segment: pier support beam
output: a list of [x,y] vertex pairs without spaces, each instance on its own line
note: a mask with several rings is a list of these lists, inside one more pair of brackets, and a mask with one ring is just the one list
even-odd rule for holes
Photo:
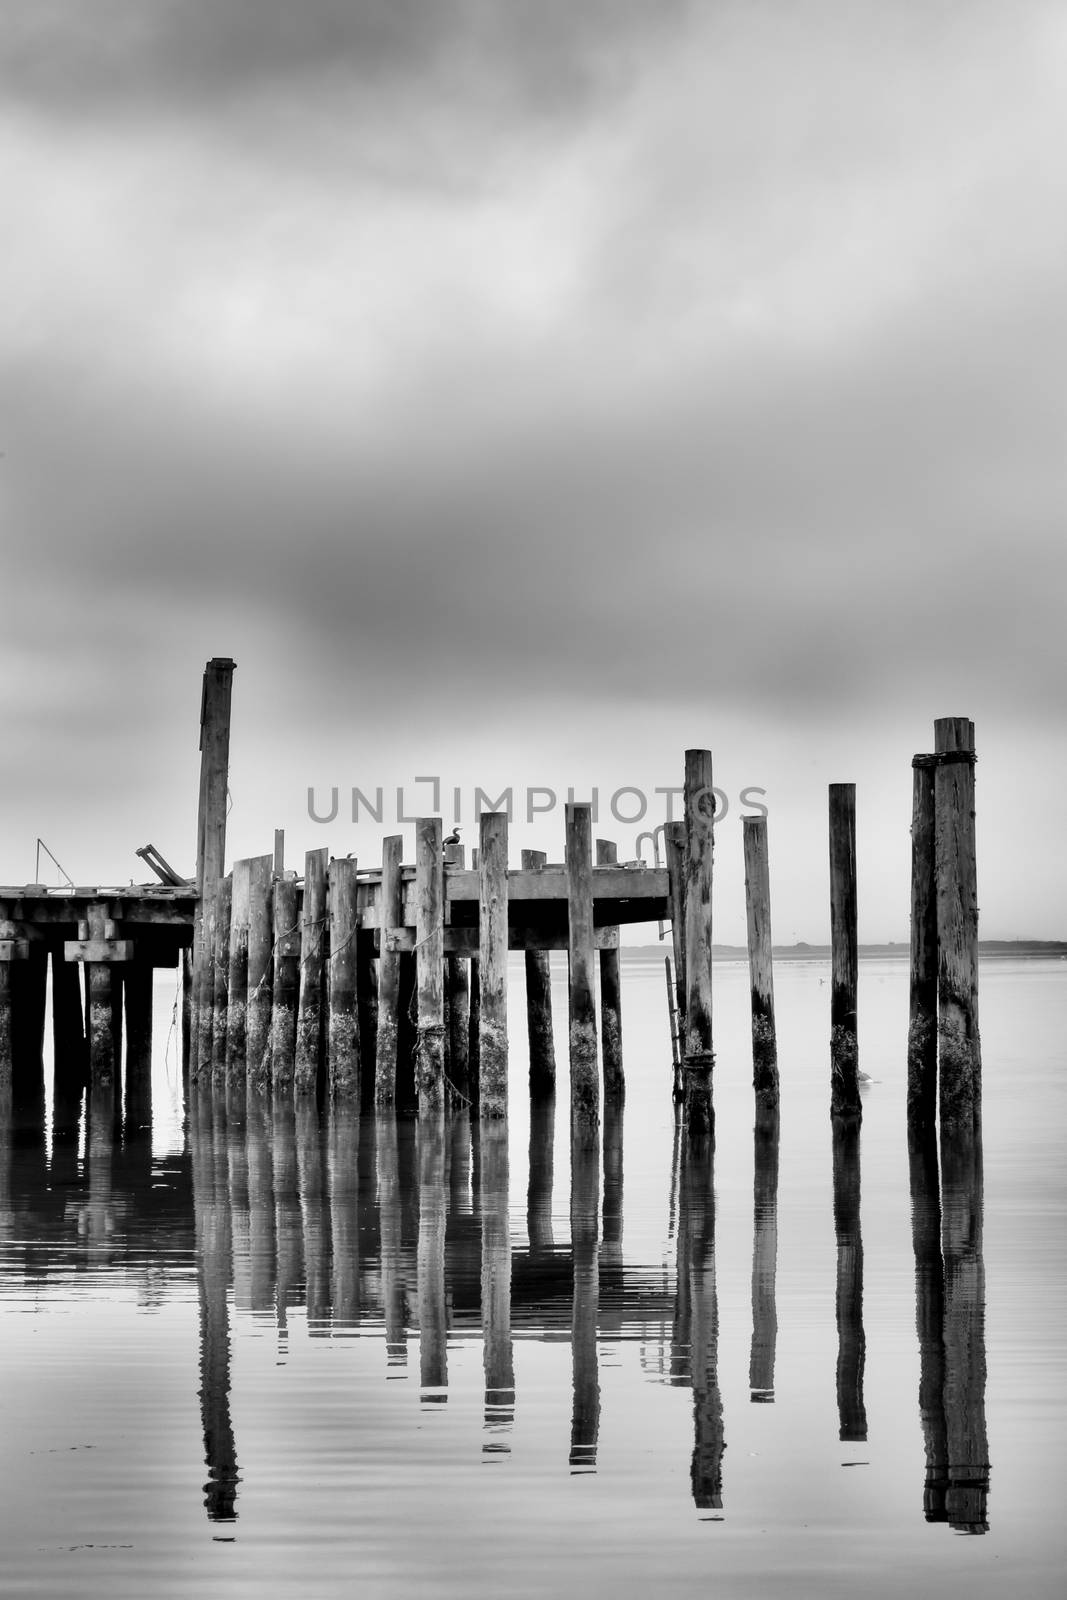
[[203,681],[200,737],[201,767],[198,816],[196,876],[197,904],[194,916],[193,969],[196,1058],[191,1063],[191,1076],[194,1082],[202,1069],[209,1069],[213,1020],[213,944],[209,942],[218,883],[224,873],[232,680],[235,664],[230,658],[214,658],[206,664]]
[[687,841],[685,820],[668,822],[665,826],[665,857],[667,866],[674,968],[673,978],[675,1023],[672,1029],[672,1050],[674,1070],[674,1100],[680,1101],[684,1094],[683,1071],[687,993],[685,958],[685,886]]
[[[445,958],[445,974],[446,1073],[454,1090],[460,1097],[467,1097],[469,1092],[469,1043],[470,1021],[469,964],[466,958],[453,955]],[[445,867],[465,867],[465,850],[461,843],[445,845]],[[445,908],[447,916],[447,891]]]
[[833,1117],[861,1117],[862,1111],[859,1088],[857,1008],[858,976],[856,849],[856,787],[854,783],[837,783],[829,785],[829,829],[831,948],[831,1110]]
[[379,899],[378,1026],[375,1057],[375,1103],[381,1108],[395,1103],[399,1028],[400,953],[389,945],[389,933],[403,923],[401,870],[403,839],[400,834],[383,839],[382,873]]
[[333,1100],[357,1104],[360,1091],[360,1036],[358,1006],[358,968],[357,861],[350,857],[330,862],[328,890],[329,912],[329,982],[328,1067],[330,1094]]
[[712,898],[714,795],[711,751],[694,749],[686,751],[684,792],[686,839],[685,906],[685,961],[686,989],[684,1067],[685,1116],[688,1128],[695,1134],[712,1131],[714,1121],[712,1092],[713,1050],[712,1015]]
[[416,824],[416,941],[418,1006],[417,1060],[416,1064],[418,1109],[420,1114],[439,1111],[444,1105],[444,952],[443,929],[444,905],[442,823],[440,817],[420,818]]
[[249,887],[247,978],[247,999],[245,1013],[245,1054],[235,1067],[234,1088],[238,1088],[247,1081],[261,1091],[268,1087],[271,1074],[270,1066],[273,998],[274,890],[271,855],[265,854],[251,859],[249,865]]
[[936,886],[935,882],[934,825],[935,755],[916,755],[913,759],[913,802],[911,832],[911,907],[907,1109],[908,1121],[933,1127],[937,1094],[937,990],[938,986]]
[[[275,1095],[291,1091],[295,1072],[297,1012],[300,982],[300,923],[298,911],[299,890],[295,879],[281,878],[274,884],[274,931],[273,1002],[271,1024],[271,1081]],[[250,1086],[262,1087],[258,1077],[250,1080]]]
[[758,1107],[766,1110],[778,1106],[779,1086],[774,1005],[767,818],[761,816],[747,816],[742,819],[750,977],[754,1091]]
[[64,954],[67,961],[84,961],[86,973],[86,1002],[91,1084],[99,1089],[111,1086],[120,1070],[122,1022],[121,1003],[122,988],[121,963],[133,960],[134,950],[130,940],[116,938],[116,927],[106,903],[96,903],[87,907],[86,921],[78,926],[79,939],[64,942]]
[[479,1018],[480,1114],[483,1120],[506,1116],[508,1103],[507,968],[508,930],[508,820],[506,812],[489,812],[480,814],[479,855]]
[[324,848],[306,852],[301,934],[299,1000],[294,1088],[298,1094],[314,1094],[318,1088],[323,1042],[323,999],[327,914],[326,879],[328,851]]
[[[555,1093],[556,1077],[552,1006],[550,957],[548,951],[528,949],[525,953],[526,1002],[529,1049],[529,1082],[531,1098],[537,1100]],[[522,850],[521,865],[524,872],[542,870],[546,861],[546,853],[536,850]]]
[[215,1086],[220,1088],[225,1084],[227,1051],[228,994],[233,887],[232,875],[219,879],[215,903],[214,922],[213,1001],[211,1076]]
[[978,1021],[978,919],[975,838],[974,724],[965,718],[946,718],[935,721],[935,751],[938,757],[934,781],[936,902],[938,953],[938,1029],[940,1118],[943,1130],[964,1125],[981,1109],[981,1063]]
[[[619,1101],[625,1097],[625,1079],[623,1066],[619,929],[605,928],[605,934],[614,936],[613,944],[601,946],[599,956],[601,1012],[601,1038],[603,1054],[603,1083],[605,1100]],[[615,866],[618,860],[617,847],[613,841],[598,839],[596,843],[597,866]]]
[[566,806],[566,862],[568,895],[569,1037],[572,1137],[590,1136],[599,1128],[600,1091],[594,985],[594,942],[591,805],[571,803]]

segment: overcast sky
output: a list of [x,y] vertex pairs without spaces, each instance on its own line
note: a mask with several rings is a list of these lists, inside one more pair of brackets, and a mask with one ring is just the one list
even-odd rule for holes
[[[410,814],[429,807],[415,776],[440,775],[449,823],[457,784],[468,844],[474,786],[517,795],[511,845],[562,850],[562,810],[526,825],[526,787],[613,791],[679,783],[685,746],[709,745],[730,810],[717,831],[716,938],[744,939],[739,790],[767,790],[776,938],[827,939],[826,783],[857,781],[862,939],[906,938],[910,755],[931,747],[934,716],[967,714],[976,721],[982,935],[1065,937],[1064,719],[1067,10],[1059,3],[705,0],[0,0],[0,169],[5,215],[0,326],[3,576],[0,882],[31,880],[38,833],[79,883],[144,877],[133,849],[149,840],[188,872],[194,861],[200,675],[207,656],[235,657],[231,855],[267,850],[284,824],[291,857],[321,843],[373,865],[405,784]],[[327,828],[308,819],[307,788],[341,788],[341,816]],[[385,788],[384,824],[352,823],[347,793]],[[602,817],[598,829],[632,855],[639,826]]]

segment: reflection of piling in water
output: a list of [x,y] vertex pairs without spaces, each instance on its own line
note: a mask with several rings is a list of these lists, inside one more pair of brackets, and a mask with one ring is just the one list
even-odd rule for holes
[[225,1115],[221,1098],[211,1103],[205,1081],[191,1099],[190,1124],[200,1323],[200,1395],[201,1415],[208,1479],[204,1485],[205,1507],[210,1521],[233,1521],[236,1516],[235,1503],[239,1478],[230,1404],[230,1348],[228,1290],[232,1272],[232,1243],[227,1175]]
[[[600,966],[601,1033],[603,1057],[603,1085],[605,1102],[625,1096],[625,1079],[623,1066],[619,929],[605,926],[604,936],[612,941],[601,943],[599,962]],[[613,841],[598,839],[596,843],[596,861],[598,866],[616,866],[618,862],[617,846]]]
[[251,1310],[251,1249],[248,1168],[248,1142],[246,1094],[235,1087],[228,1087],[226,1093],[226,1118],[227,1176],[231,1233],[235,1312],[246,1313]]
[[758,1109],[778,1105],[779,1089],[774,1002],[767,818],[763,816],[745,816],[743,820],[743,833],[750,984],[754,1090]]
[[357,1108],[349,1103],[338,1103],[331,1108],[327,1136],[327,1155],[332,1253],[332,1322],[334,1333],[358,1327],[360,1308],[359,1282],[360,1260],[360,1179],[372,1154],[373,1125],[370,1119],[362,1119]]
[[934,1128],[911,1121],[908,1132],[912,1235],[915,1264],[916,1320],[920,1357],[919,1403],[925,1454],[924,1513],[928,1522],[946,1521],[945,1500],[948,1477],[948,1448],[944,1401],[944,1275],[942,1254],[937,1142]]
[[777,1328],[776,1299],[777,1227],[777,1205],[779,1162],[779,1110],[775,1108],[757,1113],[754,1134],[754,1220],[751,1297],[753,1321],[749,1380],[752,1402],[773,1402]]
[[296,1153],[304,1255],[306,1292],[306,1313],[309,1332],[323,1331],[328,1321],[330,1301],[330,1240],[325,1188],[321,1125],[314,1101],[309,1097],[302,1097],[296,1110]]
[[549,1096],[531,1102],[530,1115],[527,1209],[527,1229],[531,1257],[550,1254],[555,1247],[552,1213],[554,1172],[554,1135],[555,1097]]
[[511,1251],[509,1225],[509,1189],[508,1130],[505,1122],[487,1123],[481,1132],[481,1299],[485,1388],[485,1428],[498,1437],[482,1445],[485,1453],[506,1452],[507,1448],[498,1435],[511,1429],[515,1406],[515,1384],[511,1328]]
[[[556,1067],[554,1045],[550,956],[547,950],[526,949],[525,958],[527,1021],[529,1049],[529,1087],[532,1101],[555,1093]],[[524,872],[542,871],[546,861],[545,851],[522,850],[521,865]]]
[[716,1280],[713,1140],[707,1135],[684,1132],[679,1179],[678,1250],[679,1303],[685,1320],[681,1336],[688,1345],[688,1373],[693,1392],[694,1446],[691,1461],[691,1482],[694,1504],[701,1509],[722,1509],[722,1458],[725,1447],[723,1409],[718,1380],[718,1312]]
[[573,1401],[570,1458],[571,1469],[596,1469],[600,1408],[597,1338],[597,1321],[599,1301],[598,1224],[600,1173],[600,1154],[598,1144],[589,1142],[585,1129],[576,1129],[571,1136],[571,1192],[570,1215],[573,1279],[572,1330]]
[[862,1112],[859,1085],[857,1003],[858,999],[857,885],[856,868],[856,786],[853,782],[829,784],[829,843],[831,936],[831,1115],[860,1119]]
[[[389,1366],[406,1366],[406,1313],[403,1270],[401,1201],[399,1176],[398,1123],[391,1114],[380,1114],[376,1119],[376,1140],[382,1288],[387,1361]],[[412,1133],[412,1124],[406,1123],[403,1128],[410,1139]]]
[[833,1155],[833,1195],[837,1256],[836,1313],[838,1334],[837,1389],[840,1440],[859,1441],[867,1439],[867,1423],[863,1392],[865,1341],[863,1322],[863,1252],[860,1221],[860,1131],[858,1122],[850,1118],[834,1118],[832,1125]]
[[249,1213],[250,1305],[253,1313],[273,1312],[275,1299],[276,1230],[273,1176],[273,1159],[269,1132],[271,1112],[260,1097],[249,1095],[247,1115],[247,1184]]
[[277,1262],[276,1293],[276,1316],[279,1333],[287,1333],[288,1308],[297,1301],[297,1290],[303,1275],[303,1232],[298,1187],[294,1100],[280,1096],[273,1106],[272,1147]]
[[417,1265],[418,1312],[420,1336],[420,1382],[423,1402],[443,1403],[447,1397],[447,1325],[445,1283],[445,1238],[447,1215],[447,1191],[445,1179],[445,1139],[443,1114],[420,1116],[417,1136],[419,1167],[419,1223]]
[[89,1094],[87,1129],[88,1201],[86,1216],[90,1261],[105,1258],[109,1252],[109,1240],[114,1227],[113,1204],[113,1167],[115,1132],[116,1091],[113,1084],[96,1085]]
[[603,1198],[600,1248],[599,1326],[602,1338],[618,1338],[622,1335],[625,1313],[625,1297],[623,1247],[623,1136],[625,1105],[622,1099],[606,1098],[604,1104],[603,1149]]
[[985,1338],[985,1280],[983,1254],[983,1179],[981,1135],[975,1130],[960,1127],[953,1138],[946,1137],[943,1127],[941,1146],[942,1203],[942,1236],[945,1282],[944,1350],[945,1368],[945,1408],[949,1465],[945,1512],[952,1529],[979,1534],[988,1531],[987,1504],[990,1468],[985,1412],[986,1359]]
[[685,871],[685,955],[686,995],[683,1065],[686,1123],[695,1135],[710,1134],[714,1126],[713,1096],[712,935],[713,823],[715,803],[711,751],[694,749],[686,751],[684,793],[686,836]]
[[448,1160],[449,1206],[450,1215],[454,1218],[470,1215],[472,1208],[471,1185],[471,1120],[469,1111],[464,1107],[456,1110],[450,1115],[448,1123]]

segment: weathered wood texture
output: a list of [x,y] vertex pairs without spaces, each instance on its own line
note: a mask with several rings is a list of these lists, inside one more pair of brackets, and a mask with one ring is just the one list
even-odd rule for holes
[[445,1143],[443,1110],[427,1108],[418,1121],[418,1193],[419,1215],[417,1258],[417,1280],[421,1398],[423,1403],[442,1403],[447,1385],[447,1314],[445,1272],[445,1242],[447,1215],[447,1188],[445,1180]]
[[591,1136],[600,1125],[600,1088],[594,982],[594,963],[591,805],[571,803],[566,806],[566,854],[569,932],[568,953],[569,970],[568,979],[569,1051],[572,1133],[576,1136]]
[[[623,1061],[620,959],[617,928],[611,930],[615,942],[601,948],[599,953],[601,1042],[603,1055],[603,1085],[605,1099],[620,1100],[625,1097],[625,1079]],[[598,839],[596,843],[596,861],[598,866],[616,866],[618,857],[617,847],[613,841]]]
[[975,836],[974,724],[965,718],[946,718],[935,721],[935,752],[939,757],[934,780],[936,905],[938,953],[938,1025],[940,1118],[943,1129],[962,1125],[981,1110],[981,1060],[978,1015],[978,916]]
[[487,1123],[481,1134],[481,1295],[485,1392],[485,1428],[495,1434],[510,1429],[515,1408],[515,1381],[511,1325],[511,1253],[509,1219],[509,1179],[508,1130],[505,1122]]
[[743,820],[743,836],[750,980],[754,1090],[758,1105],[768,1108],[778,1105],[779,1088],[774,1001],[767,818],[760,816],[745,816]]
[[228,1016],[228,989],[232,904],[232,875],[219,880],[215,899],[213,956],[213,1004],[211,1073],[213,1084],[221,1087],[225,1083]]
[[300,957],[301,934],[299,910],[299,891],[295,879],[281,878],[274,884],[274,931],[273,998],[271,1029],[271,1080],[276,1095],[292,1088],[295,1070],[297,1011],[300,982]]
[[[571,1331],[573,1395],[570,1456],[571,1470],[595,1470],[599,1440],[600,1398],[597,1329],[599,1294],[598,1220],[600,1180],[600,1149],[597,1141],[586,1138],[584,1129],[572,1121],[570,1222],[571,1226],[573,1285]],[[591,846],[590,806],[582,806],[587,823],[586,846]]]
[[856,839],[856,787],[854,783],[829,784],[829,833],[831,950],[831,1112],[835,1116],[860,1117],[857,1004],[858,982]]
[[297,1094],[313,1094],[317,1091],[323,1055],[323,1001],[325,977],[327,934],[326,882],[328,850],[323,848],[306,852],[303,903],[301,922],[301,953],[296,1055],[294,1084]]
[[[553,1094],[555,1090],[556,1076],[553,1023],[550,956],[544,950],[527,950],[525,956],[526,1003],[529,1049],[529,1083],[531,1096],[535,1098]],[[541,870],[546,862],[545,852],[526,849],[520,854],[523,873]]]
[[442,824],[440,816],[416,821],[417,946],[418,1024],[416,1072],[419,1114],[440,1110],[444,1104],[444,973],[443,928],[444,902]]
[[[86,963],[86,989],[87,1029],[89,1040],[90,1078],[93,1087],[103,1089],[113,1085],[119,1069],[121,1046],[121,972],[117,963],[99,960]],[[102,903],[89,906],[87,912],[89,938],[102,944],[109,937],[108,928],[111,922],[108,905]]]
[[863,1441],[868,1437],[864,1397],[865,1337],[863,1322],[863,1252],[860,1216],[860,1127],[855,1117],[834,1118],[832,1136],[834,1218],[837,1247],[836,1312],[838,1335],[837,1390],[839,1414],[839,1438],[843,1441]]
[[506,1116],[508,1104],[507,964],[508,890],[508,820],[506,812],[482,813],[479,820],[479,1024],[480,1116],[485,1119]]
[[358,995],[357,922],[357,863],[354,858],[332,860],[329,869],[329,1029],[328,1071],[331,1099],[355,1103],[359,1099],[361,1066]]
[[387,943],[386,932],[402,922],[402,898],[401,867],[403,840],[401,834],[384,838],[380,895],[380,917],[382,936],[378,965],[378,1022],[375,1070],[375,1101],[380,1106],[389,1106],[395,1102],[399,1025],[398,1011],[400,994],[400,954]]
[[200,732],[201,763],[195,884],[197,896],[193,929],[194,1001],[197,1014],[196,1058],[190,1065],[194,1082],[202,1069],[210,1069],[214,981],[212,918],[218,882],[224,874],[232,681],[235,663],[227,658],[214,658],[206,664],[203,681]]
[[934,827],[935,757],[918,755],[913,760],[913,795],[911,831],[911,906],[907,1108],[908,1120],[932,1125],[936,1111],[937,1087],[937,907],[935,878]]
[[687,839],[685,821],[671,821],[665,825],[664,840],[668,879],[669,907],[674,966],[673,978],[674,988],[674,1026],[677,1036],[674,1053],[674,1098],[679,1101],[684,1095],[683,1063],[685,1046],[685,1025],[687,998],[685,955],[685,891]]
[[749,1379],[751,1399],[757,1402],[772,1402],[774,1398],[777,1322],[776,1305],[777,1227],[777,1208],[779,1164],[780,1113],[777,1104],[768,1108],[757,1107],[754,1133],[753,1246],[751,1294],[753,1319]]
[[[248,897],[247,1000],[245,1014],[247,1081],[261,1093],[271,1082],[272,1018],[273,1013],[275,912],[272,857],[265,854],[250,859]],[[235,1087],[243,1080],[238,1073],[235,1077]]]
[[[461,957],[451,954],[446,958],[445,971],[446,1073],[455,1095],[462,1099],[469,1096],[469,1036],[470,1026],[469,961]],[[462,843],[445,844],[445,869],[465,868],[465,852]],[[446,885],[449,874],[446,869]]]
[[713,830],[715,802],[711,751],[692,749],[686,751],[684,793],[686,837],[685,884],[685,970],[686,986],[684,1070],[686,1123],[696,1135],[713,1128],[712,929]]
[[243,858],[233,864],[227,987],[227,1009],[224,1033],[226,1082],[231,1085],[246,1082],[247,1020],[249,973],[249,934],[251,861]]

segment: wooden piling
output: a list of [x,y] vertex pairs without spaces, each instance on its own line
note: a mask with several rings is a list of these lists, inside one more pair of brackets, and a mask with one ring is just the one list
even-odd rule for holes
[[754,1090],[758,1106],[768,1110],[778,1104],[779,1087],[774,1006],[767,819],[762,816],[745,816],[743,820],[743,836],[750,980]]
[[417,1275],[421,1403],[443,1403],[447,1398],[447,1318],[445,1275],[445,1246],[448,1196],[444,1164],[445,1144],[443,1111],[440,1106],[423,1108],[420,1104],[418,1136],[419,1180],[419,1225],[417,1255]]
[[382,875],[379,897],[378,1024],[375,1065],[375,1101],[378,1106],[390,1106],[395,1102],[399,1024],[400,956],[396,950],[389,947],[388,933],[401,925],[403,916],[401,870],[403,839],[400,834],[383,839]]
[[212,1028],[212,1082],[219,1087],[224,1086],[226,1071],[228,1008],[228,988],[233,885],[231,875],[219,880],[215,902],[214,929],[213,1021]]
[[416,823],[416,942],[418,997],[418,1024],[416,1069],[419,1114],[438,1110],[444,1106],[444,952],[443,929],[444,905],[442,822],[440,817],[420,818]]
[[[529,1049],[529,1082],[531,1098],[536,1099],[555,1094],[556,1076],[552,1005],[550,956],[547,950],[526,949],[525,956],[526,1000]],[[522,850],[521,864],[523,872],[543,870],[546,860],[546,852],[535,850]]]
[[572,1134],[592,1136],[599,1127],[600,1093],[594,983],[594,943],[591,810],[590,804],[569,803],[566,808],[566,862],[568,893],[569,1023],[569,1050]]
[[686,751],[684,794],[686,835],[685,886],[685,963],[686,985],[684,1071],[685,1113],[687,1126],[694,1135],[712,1130],[714,1123],[712,1080],[714,1062],[712,1024],[712,902],[714,795],[711,751],[692,749]]
[[[273,954],[275,931],[275,896],[271,855],[265,854],[250,859],[248,897],[247,999],[245,1013],[245,1058],[248,1083],[261,1093],[267,1089],[271,1080],[272,1020],[274,983]],[[234,1079],[235,1089],[245,1080],[242,1067],[239,1062]],[[291,921],[296,921],[294,908]]]
[[481,1231],[481,1295],[485,1394],[484,1405],[485,1429],[496,1438],[483,1446],[483,1451],[498,1453],[507,1448],[499,1438],[511,1428],[515,1405],[515,1380],[511,1325],[511,1286],[512,1266],[509,1221],[509,1178],[508,1131],[505,1123],[499,1121],[487,1125],[481,1135],[482,1180],[480,1191]]
[[[109,961],[86,961],[86,995],[91,1084],[95,1088],[104,1089],[114,1084],[119,1067],[121,1043],[121,1015],[116,1016],[117,1005],[121,1003],[121,977],[117,965]],[[109,910],[106,904],[99,903],[88,906],[86,920],[89,939],[96,945],[103,945],[108,940]]]
[[[603,1082],[605,1099],[620,1100],[625,1097],[625,1079],[623,1065],[619,931],[616,927],[604,931],[613,936],[613,944],[601,946],[599,957],[600,979],[601,1040],[603,1053]],[[618,860],[617,846],[611,841],[600,839],[596,841],[597,866],[615,866]]]
[[358,935],[357,895],[357,863],[354,858],[334,859],[330,864],[328,890],[329,918],[329,984],[328,1067],[330,1095],[333,1100],[358,1103],[360,1088],[360,1035],[359,1030],[357,945]]
[[486,812],[479,817],[479,1024],[480,1116],[485,1119],[507,1116],[508,1103],[507,968],[508,932],[508,820],[506,812]]
[[911,832],[911,906],[907,1110],[908,1120],[932,1127],[936,1109],[937,1075],[937,992],[938,988],[937,915],[934,842],[935,776],[936,756],[916,755],[913,759],[913,802]]
[[274,934],[273,997],[271,1027],[271,1078],[275,1095],[291,1089],[294,1080],[298,996],[300,984],[300,921],[298,913],[298,887],[295,879],[281,878],[274,883]]
[[757,1106],[754,1134],[754,1215],[751,1293],[753,1326],[750,1353],[750,1399],[756,1403],[773,1403],[774,1393],[777,1331],[776,1288],[780,1113],[777,1104],[769,1108]]
[[285,829],[275,828],[274,835],[273,870],[275,875],[282,876],[285,870]]
[[234,862],[232,876],[230,931],[227,982],[227,1011],[224,1031],[225,1049],[225,1076],[227,1084],[234,1087],[247,1078],[247,1027],[251,861],[244,859]]
[[[472,954],[470,961],[470,990],[468,1044],[468,1089],[472,1112],[477,1112],[480,1104],[480,962],[477,954]],[[479,853],[477,848],[472,848],[472,870],[479,870]]]
[[306,852],[303,903],[301,923],[301,954],[296,1054],[294,1085],[297,1094],[314,1094],[318,1087],[323,1045],[323,997],[327,935],[326,879],[328,851],[325,847]]
[[674,968],[673,979],[674,987],[673,1024],[677,1037],[672,1037],[675,1100],[680,1101],[684,1094],[683,1064],[685,1045],[685,1023],[687,996],[685,961],[685,920],[686,826],[684,820],[666,823],[665,828],[665,856],[667,869]]
[[856,787],[854,783],[829,784],[829,836],[831,941],[831,1115],[860,1118],[862,1113],[859,1086],[857,1005],[858,975],[856,849]]
[[191,1062],[191,1075],[195,1082],[202,1068],[209,1068],[213,1019],[213,944],[210,940],[212,915],[218,882],[224,874],[232,681],[235,663],[227,658],[214,658],[206,664],[203,681],[200,734],[201,763],[196,870],[197,901],[194,916],[193,964],[196,1019],[196,1059]]
[[981,1063],[978,1015],[978,919],[975,834],[974,724],[965,718],[945,718],[935,721],[935,752],[938,758],[934,779],[936,906],[938,953],[938,1031],[940,1119],[943,1130],[960,1127],[981,1112]]
[[[469,1044],[470,1022],[469,964],[467,958],[453,955],[445,958],[446,1072],[455,1094],[461,1097],[469,1097]],[[462,843],[445,844],[445,867],[453,866],[462,869],[465,865],[465,851]]]

